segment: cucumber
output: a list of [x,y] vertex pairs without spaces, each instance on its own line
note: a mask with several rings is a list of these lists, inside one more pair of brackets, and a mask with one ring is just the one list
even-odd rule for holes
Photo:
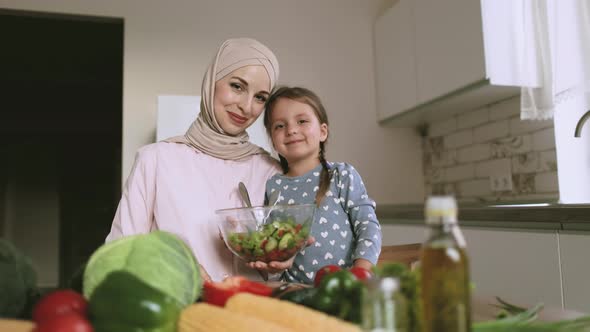
[[274,237],[270,237],[267,241],[267,242],[264,247],[264,249],[267,253],[273,250],[277,247],[278,242]]
[[288,248],[290,245],[290,244],[294,242],[294,237],[292,233],[286,233],[281,239],[278,244],[279,250],[283,250]]

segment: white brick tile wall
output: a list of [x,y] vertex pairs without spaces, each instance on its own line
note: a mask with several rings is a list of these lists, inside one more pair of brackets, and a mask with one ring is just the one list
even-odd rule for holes
[[474,178],[474,164],[466,164],[452,167],[445,169],[444,174],[444,180],[447,182],[452,182],[462,180],[470,179]]
[[544,128],[553,127],[553,121],[549,120],[522,120],[518,117],[510,118],[510,135],[519,135],[539,130]]
[[541,130],[533,133],[533,149],[536,151],[540,151],[555,148],[555,136],[553,127],[547,129]]
[[491,195],[492,193],[490,188],[489,179],[481,179],[479,180],[475,180],[460,182],[459,185],[459,192],[462,197],[475,197]]
[[523,136],[513,136],[495,140],[491,143],[492,147],[492,156],[496,158],[502,158],[508,156],[529,152],[533,150],[533,140],[531,135],[525,135]]
[[432,137],[441,136],[452,132],[456,130],[456,119],[454,116],[453,118],[439,122],[434,123],[430,126],[429,131],[429,136]]
[[462,148],[457,151],[457,162],[462,163],[485,160],[490,158],[491,154],[491,148],[489,144],[477,144]]
[[469,145],[473,143],[473,133],[471,129],[459,131],[444,137],[444,147],[447,149],[451,149],[464,146]]
[[520,154],[512,157],[512,173],[529,173],[538,172],[540,167],[539,158],[539,152],[530,152],[525,154]]
[[539,171],[556,171],[557,169],[557,164],[556,151],[554,150],[549,150],[547,151],[543,151],[539,153]]
[[511,117],[518,116],[520,112],[520,98],[521,97],[517,96],[495,104],[489,105],[489,117],[491,121],[509,118]]
[[457,128],[460,129],[471,128],[481,124],[487,123],[489,120],[488,109],[489,108],[486,107],[473,111],[461,114],[457,118]]
[[489,177],[491,175],[496,175],[511,174],[511,158],[504,158],[502,159],[498,159],[477,163],[475,167],[475,174],[477,178],[485,177]]
[[536,174],[535,179],[535,189],[537,193],[548,192],[554,192],[558,191],[558,185],[557,172],[549,172],[547,173],[540,173]]
[[500,138],[507,136],[509,132],[509,124],[508,120],[502,120],[500,121],[494,122],[484,125],[475,128],[473,133],[474,137],[474,142],[479,143],[488,141],[493,139]]

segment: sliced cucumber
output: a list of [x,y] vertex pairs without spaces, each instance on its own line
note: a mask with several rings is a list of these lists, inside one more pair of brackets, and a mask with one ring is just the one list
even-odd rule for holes
[[264,249],[267,253],[273,250],[277,247],[278,242],[274,237],[270,237],[265,245]]
[[278,244],[279,250],[283,250],[288,248],[290,245],[290,244],[294,242],[294,237],[292,233],[286,233],[281,239]]

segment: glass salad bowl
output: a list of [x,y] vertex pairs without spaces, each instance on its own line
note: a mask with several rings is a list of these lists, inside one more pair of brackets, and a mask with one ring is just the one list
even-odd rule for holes
[[247,262],[260,261],[267,263],[273,261],[284,261],[290,259],[306,246],[310,233],[316,207],[313,203],[303,205],[286,205],[264,206],[245,208],[236,208],[217,210],[216,213],[219,217],[219,227],[225,243],[232,253]]

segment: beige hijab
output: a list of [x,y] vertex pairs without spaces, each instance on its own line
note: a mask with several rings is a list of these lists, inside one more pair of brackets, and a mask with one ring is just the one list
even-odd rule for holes
[[214,112],[214,101],[215,85],[217,81],[235,70],[248,65],[263,65],[270,79],[270,90],[274,87],[277,81],[279,73],[278,61],[272,51],[256,40],[247,38],[227,39],[219,49],[215,58],[208,68],[203,80],[201,91],[201,111],[184,136],[178,136],[167,139],[164,141],[185,144],[214,157],[227,160],[239,160],[255,154],[262,154],[267,152],[249,141],[249,137],[245,130],[242,134],[235,136],[230,136],[225,133],[216,120]]

